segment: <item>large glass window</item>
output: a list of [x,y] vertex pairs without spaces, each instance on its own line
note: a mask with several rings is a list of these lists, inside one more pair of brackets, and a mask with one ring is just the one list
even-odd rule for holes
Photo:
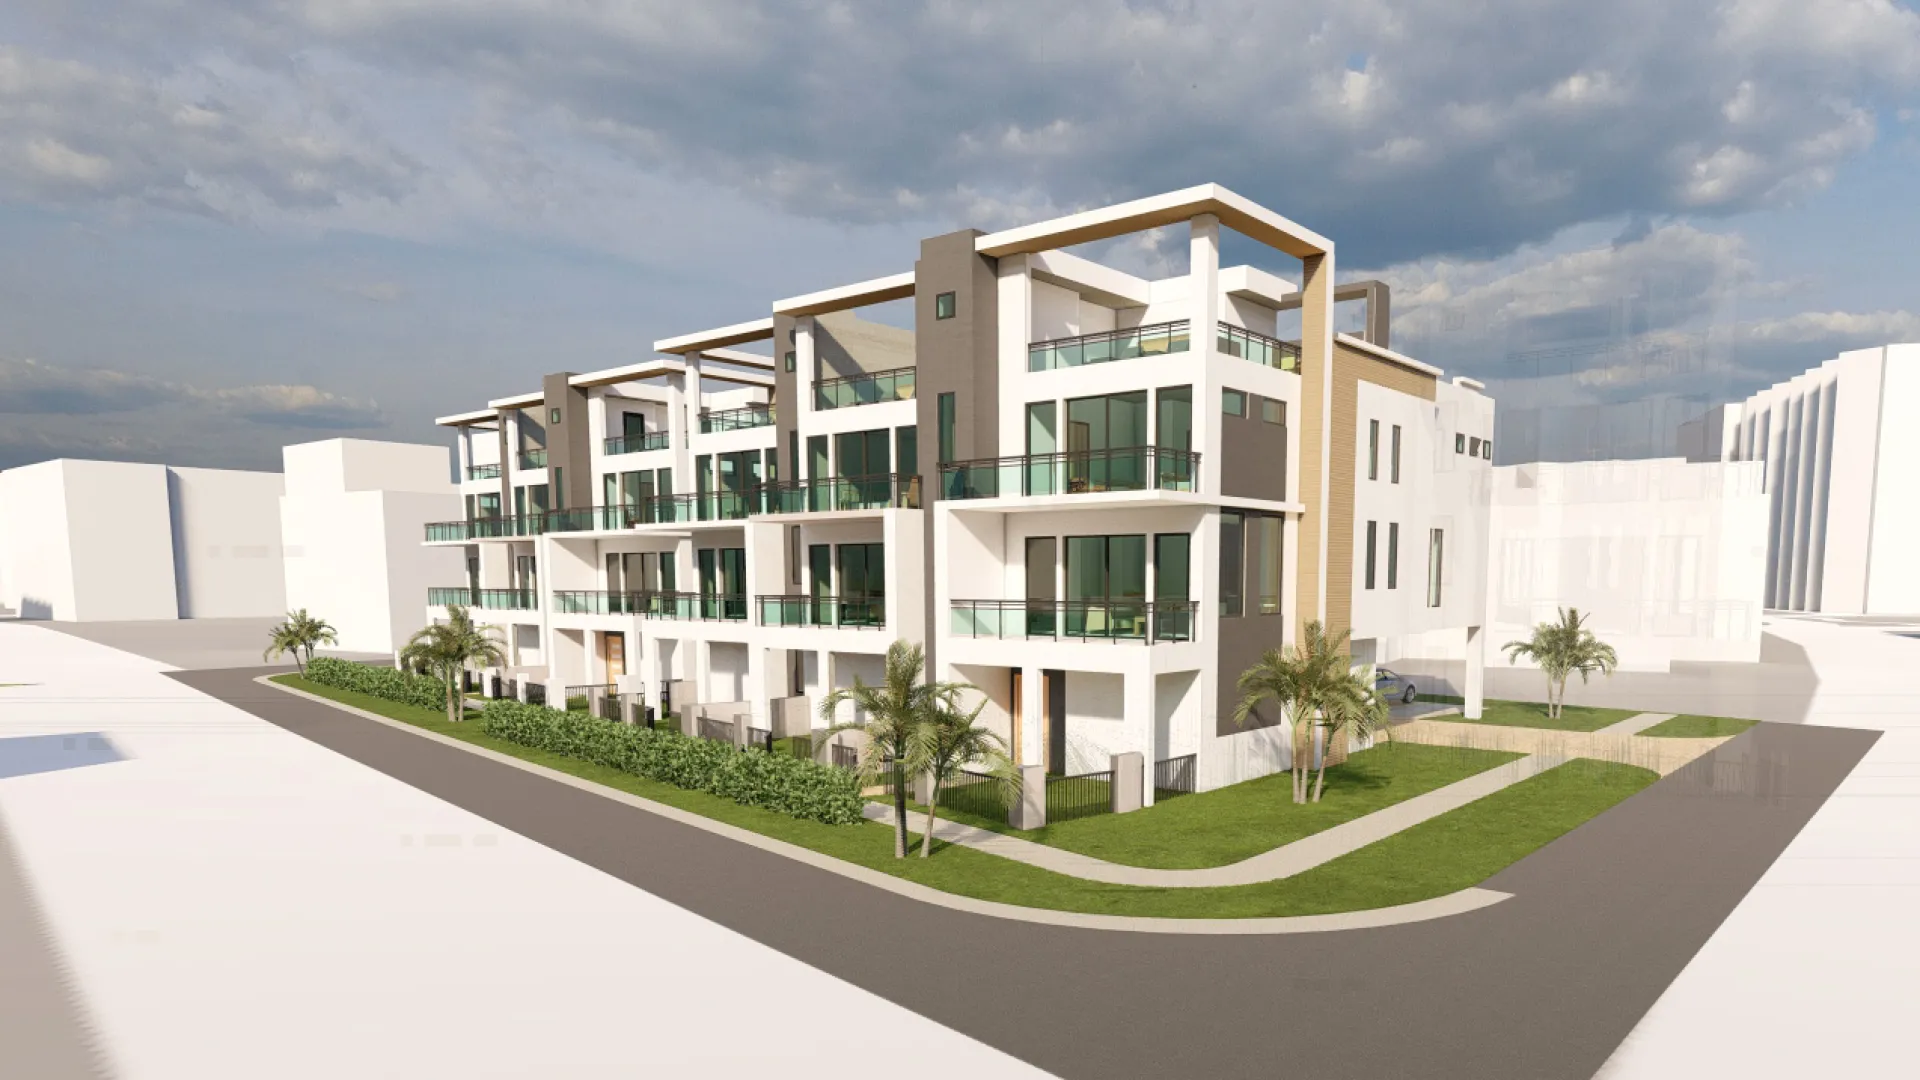
[[1245,563],[1244,520],[1241,514],[1223,512],[1220,517],[1220,613],[1222,617],[1239,617],[1244,612],[1244,569]]
[[956,402],[954,393],[946,392],[938,395],[937,400],[937,447],[939,462],[944,463],[955,461]]
[[836,436],[838,456],[838,476],[845,478],[857,478],[888,475],[891,471],[889,445],[890,429],[874,429],[874,430],[840,433]]
[[894,471],[904,476],[918,475],[917,450],[917,427],[909,425],[895,430],[896,462]]
[[1141,535],[1066,537],[1066,633],[1070,636],[1141,636],[1145,633],[1146,563],[1146,536]]
[[646,428],[644,415],[636,412],[622,412],[622,431],[623,439],[635,445],[644,437]]
[[885,590],[885,561],[884,544],[878,543],[839,544],[835,551],[839,581],[838,609],[833,620],[837,625],[879,625],[884,623]]
[[1155,444],[1162,448],[1183,451],[1192,451],[1192,390],[1190,386],[1160,388],[1156,393],[1157,428]]
[[1284,530],[1284,519],[1278,516],[1265,515],[1248,520],[1256,527],[1255,561],[1258,612],[1262,615],[1273,615],[1281,613]]
[[1190,562],[1191,536],[1186,533],[1157,534],[1154,538],[1155,598],[1157,602],[1184,602],[1190,598]]
[[1146,390],[1069,400],[1067,404],[1065,449],[1073,456],[1067,460],[1067,491],[1140,490],[1146,486],[1146,455],[1136,451],[1149,445]]

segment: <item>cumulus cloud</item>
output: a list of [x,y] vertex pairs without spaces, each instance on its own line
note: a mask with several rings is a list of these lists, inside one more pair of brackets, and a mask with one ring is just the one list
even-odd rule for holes
[[261,424],[320,428],[363,429],[383,426],[386,420],[376,404],[343,397],[309,385],[258,385],[218,388],[199,387],[111,369],[49,365],[32,359],[0,358],[0,415],[45,415],[76,416],[136,412],[171,405],[197,406],[199,411],[228,415]]
[[[602,153],[634,167],[743,192],[791,212],[852,222],[938,219],[985,227],[1217,178],[1336,238],[1358,261],[1375,264],[1439,252],[1501,251],[1580,221],[1629,213],[1729,213],[1778,203],[1829,183],[1840,164],[1873,142],[1877,107],[1910,104],[1920,79],[1920,15],[1889,0],[1629,0],[1599,6],[1566,0],[1503,10],[1495,21],[1445,0],[1296,5],[1257,2],[875,5],[857,11],[837,1],[551,4],[538,0],[287,3],[247,0],[199,5],[187,30],[171,0],[39,0],[35,8],[66,40],[100,48],[102,26],[118,27],[117,50],[152,71],[178,78],[181,56],[230,55],[265,78],[350,70],[358,104],[422,160],[440,194],[490,188],[537,200],[552,171]],[[338,183],[390,194],[409,174],[397,155],[334,120],[273,149],[314,182],[281,185],[288,201]],[[24,130],[16,144],[42,191],[127,190],[128,156],[57,125]],[[129,86],[97,91],[112,112],[148,115],[147,128],[179,133],[183,122]],[[83,107],[73,94],[38,93],[55,115]],[[432,99],[433,116],[409,115],[410,104]]]

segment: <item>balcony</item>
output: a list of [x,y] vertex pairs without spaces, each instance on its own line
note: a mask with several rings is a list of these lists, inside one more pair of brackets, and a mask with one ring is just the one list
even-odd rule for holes
[[852,596],[762,595],[757,598],[760,625],[776,627],[835,627],[865,629],[885,629],[885,596]]
[[893,401],[912,400],[915,396],[915,367],[901,368],[815,382],[815,410],[825,410]]
[[554,591],[554,614],[622,615],[649,618],[727,621],[746,621],[748,605],[746,596],[679,592],[620,592],[585,590]]
[[463,521],[429,523],[425,525],[426,542],[460,542],[484,539],[495,539],[536,536],[546,532],[546,514],[531,514],[530,515],[481,518]]
[[699,433],[707,434],[755,428],[773,425],[777,420],[774,406],[763,404],[756,404],[733,409],[701,413],[699,419]]
[[1216,347],[1222,354],[1246,359],[1278,370],[1298,372],[1300,367],[1301,349],[1299,343],[1282,341],[1222,322],[1219,326]]
[[1129,359],[1184,353],[1190,350],[1189,322],[1185,319],[1169,322],[1037,342],[1029,345],[1029,370],[1035,372]]
[[468,467],[466,471],[466,479],[471,480],[479,480],[498,479],[501,475],[501,465],[497,464],[476,465]]
[[1147,601],[1124,599],[1080,601],[1014,600],[953,600],[950,606],[950,633],[956,637],[1037,639],[1155,643],[1193,641],[1197,604],[1191,601]]
[[1101,450],[1064,452],[952,463],[941,466],[941,496],[951,500],[1021,496],[1037,496],[1143,490],[1194,491],[1199,467],[1200,453],[1159,447],[1128,447]]
[[608,456],[654,450],[667,449],[670,445],[670,431],[655,431],[632,437],[612,437],[604,439],[604,453]]
[[459,606],[492,610],[508,610],[531,611],[537,608],[536,591],[528,589],[477,589],[465,587],[429,587],[428,602],[430,606]]
[[831,478],[778,482],[763,486],[760,507],[752,512],[781,514],[790,513],[827,512],[921,507],[919,476],[898,473],[854,478]]
[[544,447],[522,451],[519,456],[519,467],[524,470],[543,469],[547,464],[548,452]]

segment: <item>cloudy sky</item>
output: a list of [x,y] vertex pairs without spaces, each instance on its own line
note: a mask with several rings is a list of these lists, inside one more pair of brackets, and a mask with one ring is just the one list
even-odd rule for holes
[[[763,315],[770,299],[909,267],[920,238],[964,226],[992,228],[1213,179],[1334,238],[1344,278],[1381,277],[1393,284],[1396,346],[1493,383],[1502,400],[1502,459],[1665,452],[1672,422],[1853,347],[1920,337],[1920,16],[1895,0],[1553,0],[1296,3],[764,3],[585,0],[13,0],[0,8],[0,467],[62,455],[276,468],[280,444],[335,435],[443,441],[430,420],[533,385],[542,372],[631,363],[659,336]],[[1179,237],[1148,237],[1109,253],[1137,270],[1182,270]]]

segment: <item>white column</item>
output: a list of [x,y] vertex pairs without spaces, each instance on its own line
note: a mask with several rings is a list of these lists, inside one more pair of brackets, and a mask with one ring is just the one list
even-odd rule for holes
[[[795,402],[781,404],[782,410],[793,409],[797,430],[803,430],[808,426],[804,419],[814,411],[813,385],[819,381],[815,351],[813,317],[796,318],[793,327],[793,339],[795,355]],[[801,461],[794,464],[795,479],[806,476]],[[801,453],[804,455],[804,439]]]
[[1210,359],[1214,351],[1220,304],[1219,293],[1220,229],[1217,217],[1202,214],[1190,220],[1189,319],[1193,369],[1201,376],[1193,382],[1192,423],[1194,448],[1201,453],[1200,475],[1195,477],[1196,491],[1220,492],[1221,458],[1220,386],[1210,377]]
[[1145,778],[1141,785],[1140,806],[1153,806],[1152,771],[1160,750],[1154,746],[1155,718],[1155,678],[1150,663],[1141,662],[1123,675],[1123,720],[1130,749],[1139,752],[1144,762]]
[[[997,266],[999,384],[1003,401],[1019,402],[1027,399],[1016,390],[1028,373],[1028,346],[1033,338],[1031,312],[1031,278],[1028,256],[1021,255],[1002,258]],[[999,453],[1003,456],[1014,456],[1023,453],[1026,442],[1024,407],[1004,407],[999,410]],[[938,453],[937,433],[933,434],[932,453]]]
[[1484,692],[1485,644],[1485,628],[1480,626],[1466,628],[1465,675],[1463,717],[1470,720],[1479,719],[1483,716]]
[[703,703],[708,701],[710,677],[710,644],[704,639],[696,639],[685,644],[692,646],[692,677],[694,702]]
[[1024,765],[1045,765],[1045,694],[1042,668],[1025,666],[1022,670],[1020,713],[1022,721],[1021,744],[1017,760]]

